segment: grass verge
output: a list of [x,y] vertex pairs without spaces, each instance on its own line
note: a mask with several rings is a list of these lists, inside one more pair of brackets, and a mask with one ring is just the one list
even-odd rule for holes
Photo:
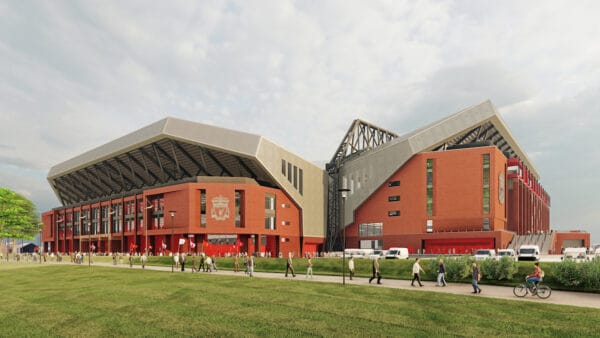
[[273,279],[250,278],[199,274],[175,274],[153,271],[80,266],[42,266],[13,268],[9,265],[0,265],[0,273],[2,306],[0,310],[0,336],[209,336],[484,336],[596,336],[600,310],[426,292],[348,285]]

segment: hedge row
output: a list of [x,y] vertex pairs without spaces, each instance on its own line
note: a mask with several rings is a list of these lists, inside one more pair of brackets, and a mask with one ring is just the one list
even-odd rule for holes
[[[582,262],[567,261],[557,262],[544,262],[539,264],[545,273],[544,283],[556,289],[593,292],[600,293],[600,260]],[[503,257],[499,260],[478,260],[482,274],[482,284],[515,285],[524,281],[526,275],[534,272],[534,262],[517,262],[507,257]],[[443,257],[446,266],[446,280],[452,282],[470,282],[473,256],[459,256],[457,257]],[[380,269],[384,279],[401,279],[408,280],[412,279],[412,267],[415,259],[401,260],[392,260],[380,259]],[[342,271],[342,260],[338,258],[312,258],[314,273],[324,275],[340,275]],[[255,258],[255,271],[285,273],[286,259],[272,258]],[[426,271],[420,275],[423,280],[433,281],[437,279],[438,260],[442,257],[421,260],[421,266]],[[357,277],[369,277],[372,273],[372,259],[354,259]],[[173,258],[167,257],[149,257],[148,265],[171,266]],[[227,270],[233,270],[234,259],[230,257],[217,258],[217,268]],[[293,262],[297,274],[304,274],[306,270],[306,258],[295,258]],[[191,268],[192,260],[189,256],[185,265]],[[239,260],[240,269],[244,270],[243,259]],[[139,258],[136,257],[135,264],[139,264]],[[344,267],[347,274],[347,261]],[[123,261],[127,265],[127,258]]]

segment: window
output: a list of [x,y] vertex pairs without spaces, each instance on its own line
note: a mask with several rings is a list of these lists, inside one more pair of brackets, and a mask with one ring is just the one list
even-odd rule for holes
[[429,233],[433,232],[433,220],[427,220],[426,227],[426,232]]
[[206,216],[206,190],[201,188],[200,193],[200,223],[201,227],[206,227],[207,223]]
[[399,195],[395,195],[393,196],[388,196],[388,201],[391,202],[400,201],[400,197]]
[[301,196],[302,194],[303,196],[303,170],[301,169],[299,169],[299,185],[298,190]]
[[359,237],[371,237],[382,236],[382,233],[383,223],[361,223],[363,224],[359,224]]
[[394,210],[392,211],[388,211],[388,216],[392,217],[399,216],[400,216],[400,211],[398,210]]
[[484,218],[483,221],[483,231],[489,231],[490,229],[490,219],[488,218]]
[[394,181],[392,181],[388,182],[388,187],[395,187],[400,186],[400,181],[398,180]]
[[270,194],[266,194],[268,195],[265,195],[265,209],[268,210],[275,210],[275,196]]
[[275,217],[273,216],[265,216],[265,229],[272,230],[276,230]]
[[293,168],[293,184],[295,189],[297,189],[298,185],[297,186],[298,180],[298,170],[297,166],[294,165]]
[[433,168],[434,166],[433,159],[427,159],[426,164],[426,212],[427,216],[433,216]]
[[236,190],[235,193],[235,227],[243,228],[244,226],[243,219],[244,221],[244,213],[243,204],[244,196],[244,192],[240,190]]
[[283,221],[282,220],[281,225],[289,225],[292,223],[289,221]]
[[291,183],[292,181],[292,165],[291,163],[287,163],[287,177],[289,182]]
[[483,214],[489,214],[490,210],[490,154],[484,154],[483,157],[483,210]]
[[281,162],[281,171],[284,176],[286,175],[286,161],[282,159]]

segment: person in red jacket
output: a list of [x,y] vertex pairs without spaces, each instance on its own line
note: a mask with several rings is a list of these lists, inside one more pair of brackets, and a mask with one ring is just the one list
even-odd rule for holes
[[526,282],[534,285],[535,287],[539,283],[542,277],[542,271],[540,267],[539,266],[539,262],[536,262],[535,264],[535,268],[534,272],[526,276]]

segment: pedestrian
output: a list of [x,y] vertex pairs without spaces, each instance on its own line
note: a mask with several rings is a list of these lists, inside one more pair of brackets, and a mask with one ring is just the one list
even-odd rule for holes
[[213,256],[212,259],[212,269],[215,271],[217,271],[216,260],[216,256]]
[[134,258],[132,253],[129,253],[129,263],[131,269],[133,265]]
[[372,276],[369,280],[369,283],[371,283],[373,279],[377,278],[377,284],[382,284],[381,281],[381,276],[379,264],[378,257],[374,257],[373,259],[372,270]]
[[113,253],[112,255],[112,259],[113,265],[117,265],[117,257],[116,253]]
[[185,267],[186,255],[184,252],[182,252],[179,259],[181,267],[181,271],[183,272],[185,271]]
[[355,273],[355,266],[354,261],[352,256],[351,256],[348,263],[349,273],[349,279],[352,280]]
[[206,269],[207,272],[212,272],[212,266],[213,266],[211,257],[209,256],[207,256],[205,261]]
[[477,264],[477,262],[473,262],[472,265],[472,271],[471,269],[472,274],[472,278],[473,294],[481,293],[481,288],[479,288],[478,283],[480,281],[481,275],[480,270]]
[[205,263],[205,254],[203,253],[201,253],[200,261],[199,264],[198,271],[201,271],[206,272]]
[[411,283],[411,286],[415,286],[414,283],[415,280],[417,280],[420,287],[421,287],[425,286],[421,283],[420,274],[421,271],[424,272],[419,263],[420,258],[416,258],[415,262],[413,265],[412,271],[413,273],[413,279]]
[[254,267],[254,263],[253,256],[250,255],[248,258],[247,263],[247,267],[248,273],[250,277],[253,277]]
[[309,256],[308,255],[307,266],[306,278],[309,278],[309,275],[312,280],[313,276],[313,273],[311,257]]
[[236,274],[239,270],[239,254],[236,254],[234,258],[234,272],[236,272]]
[[175,253],[173,257],[175,265],[175,268],[179,268],[179,253],[177,253],[179,252]]
[[192,273],[196,271],[197,271],[196,268],[196,260],[197,256],[196,253],[193,253],[192,256]]
[[142,254],[141,259],[141,264],[143,269],[145,269],[145,266],[147,258],[146,254],[144,254],[146,253]]
[[291,272],[294,278],[295,276],[295,272],[293,266],[292,254],[293,253],[289,252],[288,257],[286,264],[286,268],[285,277],[288,277],[288,271],[292,271]]
[[440,259],[439,262],[437,281],[436,287],[437,286],[447,286],[447,284],[445,278],[445,265],[443,259]]

